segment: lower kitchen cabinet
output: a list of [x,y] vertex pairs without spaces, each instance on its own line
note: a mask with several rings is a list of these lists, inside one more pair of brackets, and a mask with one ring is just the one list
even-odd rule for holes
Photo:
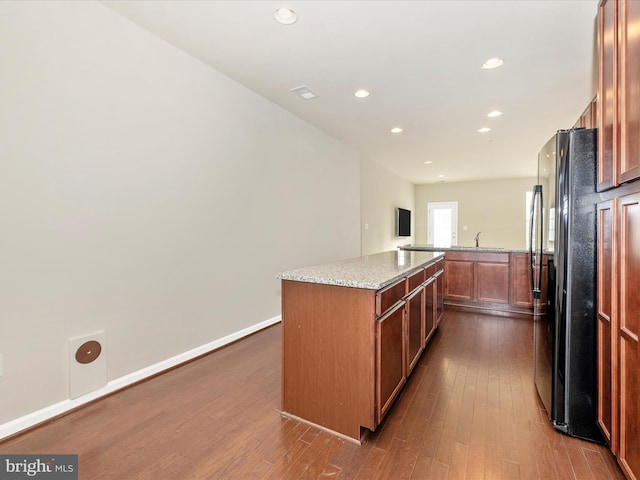
[[471,260],[460,259],[448,252],[446,255],[446,272],[445,297],[449,299],[467,300],[471,301],[474,300],[475,268],[475,262]]
[[[532,308],[534,301],[532,295],[530,273],[529,267],[530,261],[529,253],[511,253],[510,264],[510,304],[519,307]],[[544,254],[542,258],[542,277],[540,299],[536,300],[538,306],[538,310],[541,314],[546,310],[547,294],[548,260],[548,255]],[[535,268],[534,275],[538,276],[538,267]]]
[[477,262],[476,267],[476,299],[481,302],[500,303],[505,304],[509,304],[509,267],[508,254],[499,254],[498,261],[494,262],[482,261]]
[[617,306],[613,299],[617,294],[617,278],[614,273],[614,260],[617,254],[614,239],[617,221],[617,198],[598,204],[598,210],[597,285],[597,290],[598,386],[598,424],[613,453],[617,453],[618,446],[617,427],[617,402],[613,400],[617,397],[617,343],[616,339],[617,325]]
[[528,253],[512,253],[510,262],[511,266],[511,297],[510,304],[526,307],[533,307],[533,302],[530,275],[530,257]]
[[598,423],[612,451],[617,457],[622,470],[629,479],[640,479],[640,378],[640,296],[637,291],[640,280],[640,191],[615,197],[598,204],[598,304],[597,308],[598,336]]
[[406,313],[407,317],[406,328],[407,337],[406,342],[406,367],[409,374],[417,363],[425,347],[423,332],[424,324],[423,314],[424,316],[424,287],[420,286],[413,291],[406,299]]
[[[448,305],[501,312],[532,314],[533,310],[533,300],[531,290],[529,267],[529,253],[516,251],[458,250],[452,249],[445,252],[446,273],[439,281],[444,282],[444,300]],[[543,255],[542,270],[542,284],[541,299],[536,301],[541,308],[545,307],[547,299],[546,280],[548,273],[548,255]]]
[[386,314],[376,322],[376,382],[377,388],[376,395],[377,399],[376,422],[378,423],[382,420],[405,383],[407,378],[405,355],[404,326],[405,308],[403,303],[398,303],[396,307]]
[[640,296],[637,291],[640,280],[640,193],[619,197],[618,217],[619,225],[619,313],[618,317],[619,363],[619,378],[620,414],[618,458],[625,473],[631,478],[638,478],[640,474],[640,406],[640,350],[639,346],[640,326]]
[[434,333],[437,327],[437,317],[438,313],[437,308],[438,293],[437,288],[438,283],[437,281],[437,277],[431,278],[425,283],[424,290],[424,338],[425,346]]
[[510,268],[509,253],[500,253],[476,251],[458,251],[452,250],[446,252],[445,261],[446,267],[444,295],[446,300],[463,306],[480,307],[499,305],[508,305],[510,301]]
[[444,282],[445,274],[444,276],[445,263],[444,259],[441,259],[436,262],[436,271],[435,275],[436,279],[436,327],[442,319],[443,314],[444,310]]

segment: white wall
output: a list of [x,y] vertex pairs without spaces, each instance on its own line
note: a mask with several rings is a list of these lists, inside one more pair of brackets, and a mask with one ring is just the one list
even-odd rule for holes
[[[362,256],[384,251],[395,250],[400,245],[413,243],[415,228],[415,213],[414,202],[415,198],[414,185],[374,162],[364,159],[361,163],[361,220]],[[395,237],[395,211],[397,207],[412,210],[412,237]]]
[[67,339],[106,330],[108,380],[113,381],[150,365],[277,316],[280,312],[280,284],[274,277],[276,271],[360,255],[360,156],[349,148],[142,29],[102,5],[94,2],[0,2],[0,336],[0,352],[4,359],[4,374],[0,379],[0,424],[68,398]]
[[[416,195],[416,244],[427,244],[427,206],[429,202],[441,202],[458,201],[458,244],[462,246],[473,246],[476,233],[480,231],[480,246],[519,249],[526,249],[526,192],[531,191],[536,182],[536,177],[518,178],[417,185],[415,189]],[[462,230],[466,224],[467,230]]]

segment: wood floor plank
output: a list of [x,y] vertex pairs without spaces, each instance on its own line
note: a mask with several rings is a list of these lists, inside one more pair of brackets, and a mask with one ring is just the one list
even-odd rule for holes
[[609,474],[608,468],[600,452],[594,450],[590,448],[583,448],[583,452],[590,470],[593,478],[596,479],[607,478]]
[[369,480],[374,478],[382,463],[387,451],[376,447],[372,447],[363,462],[360,469],[355,477],[352,477],[356,480]]
[[371,479],[382,480],[386,480],[390,478],[395,478],[396,473],[406,441],[394,437],[390,443],[389,447],[384,456],[375,474]]
[[469,454],[469,446],[455,441],[449,465],[448,479],[457,480],[463,480],[466,478],[467,470],[467,465]]
[[529,480],[576,479],[625,480],[609,449],[560,434],[552,428],[532,383],[532,324],[531,319],[498,317],[447,308],[441,324],[385,421],[359,446],[280,414],[281,328],[276,325],[201,358],[84,407],[47,424],[0,442],[1,453],[78,453],[82,478],[97,480],[143,479],[172,480],[177,478],[245,480],[252,479],[290,480],[311,479],[369,480],[374,479],[490,479],[517,478]]
[[423,478],[443,479],[447,479],[449,472],[449,466],[436,461],[433,461],[431,469],[429,475]]
[[469,446],[465,475],[465,478],[471,480],[484,478],[485,463],[484,444],[473,444]]
[[564,445],[571,463],[572,468],[576,479],[595,479],[585,456],[585,451],[579,443],[575,442],[564,442]]

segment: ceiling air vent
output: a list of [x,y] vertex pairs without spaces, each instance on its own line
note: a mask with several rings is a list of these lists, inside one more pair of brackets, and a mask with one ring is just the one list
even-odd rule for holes
[[303,85],[292,89],[290,90],[295,93],[301,97],[306,100],[309,100],[314,98],[318,96],[311,90],[307,87]]

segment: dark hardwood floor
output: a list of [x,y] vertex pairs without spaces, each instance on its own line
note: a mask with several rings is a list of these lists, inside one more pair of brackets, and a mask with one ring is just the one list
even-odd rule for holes
[[562,435],[550,428],[532,383],[532,320],[500,317],[447,310],[441,326],[385,422],[359,446],[280,415],[281,326],[271,327],[243,340],[176,369],[94,403],[47,424],[0,443],[0,453],[78,453],[81,480],[124,479],[433,479],[624,479],[609,449]]

